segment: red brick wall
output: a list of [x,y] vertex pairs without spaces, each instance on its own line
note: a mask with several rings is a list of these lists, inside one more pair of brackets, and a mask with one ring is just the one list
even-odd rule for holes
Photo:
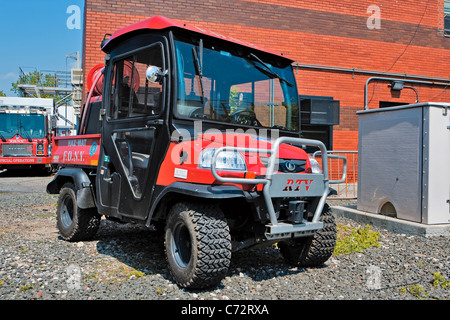
[[[300,0],[285,1],[279,0],[209,0],[204,2],[192,0],[166,1],[158,0],[131,0],[127,1],[105,0],[86,0],[85,26],[84,68],[86,75],[94,65],[103,62],[104,57],[100,49],[100,43],[105,33],[112,33],[117,29],[154,15],[161,15],[211,30],[282,52],[301,64],[318,65],[360,69],[450,79],[450,39],[442,36],[443,18],[443,0],[418,0],[384,1],[379,5],[381,21],[379,29],[369,29],[366,22],[371,15],[366,9],[375,2],[368,0],[334,0],[325,2],[317,0],[304,1]],[[340,101],[341,107],[340,125],[335,127],[333,143],[335,150],[356,150],[358,123],[356,112],[364,108],[364,87],[367,79],[375,74],[296,68],[299,94],[306,95],[331,96]],[[386,82],[376,81],[368,85],[369,108],[377,108],[380,101],[398,101],[412,103],[416,98],[414,91],[407,89],[402,90],[400,97],[393,96]],[[450,101],[450,88],[416,84],[421,101]]]

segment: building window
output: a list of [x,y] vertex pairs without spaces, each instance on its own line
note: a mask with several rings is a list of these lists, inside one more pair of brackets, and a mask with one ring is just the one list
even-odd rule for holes
[[444,35],[446,36],[450,36],[450,0],[444,0]]

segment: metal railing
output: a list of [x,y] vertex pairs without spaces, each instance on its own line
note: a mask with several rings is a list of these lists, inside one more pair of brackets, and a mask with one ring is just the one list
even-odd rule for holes
[[[337,194],[333,194],[328,197],[331,199],[357,199],[358,163],[358,151],[347,151],[328,151],[328,167],[331,187],[335,190]],[[344,181],[337,181],[339,182],[332,181],[334,177],[341,177],[343,171],[347,172]],[[321,152],[319,150],[313,154],[314,157],[321,156]],[[341,158],[346,158],[346,164],[341,161]]]

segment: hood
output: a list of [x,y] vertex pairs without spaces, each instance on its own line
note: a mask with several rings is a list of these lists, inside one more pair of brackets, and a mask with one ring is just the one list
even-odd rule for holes
[[[263,150],[270,150],[272,147],[272,141],[268,138],[250,134],[240,133],[224,133],[218,132],[216,133],[203,133],[198,136],[198,138],[202,143],[201,145],[202,149],[209,148],[219,148],[225,146],[248,148],[255,148],[261,150],[259,153],[264,154]],[[304,150],[298,147],[284,143],[279,146],[279,158],[286,159],[301,159],[303,160],[308,159],[308,155]]]

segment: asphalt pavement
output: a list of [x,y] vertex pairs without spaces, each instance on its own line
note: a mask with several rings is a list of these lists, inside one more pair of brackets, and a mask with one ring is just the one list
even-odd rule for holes
[[46,185],[50,182],[53,176],[41,176],[36,174],[30,170],[26,170],[9,172],[6,170],[2,170],[4,171],[0,171],[0,192],[3,193],[13,192],[24,193],[45,192]]

